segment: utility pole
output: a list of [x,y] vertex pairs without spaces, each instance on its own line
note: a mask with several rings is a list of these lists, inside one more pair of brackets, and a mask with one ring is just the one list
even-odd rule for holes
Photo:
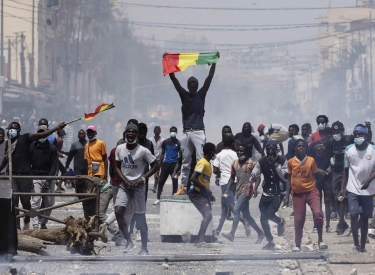
[[371,73],[370,92],[370,99],[369,97],[370,102],[370,106],[372,109],[373,105],[373,56],[372,51],[373,53],[372,40],[372,28],[373,30],[372,21],[372,15],[370,11],[370,69]]
[[80,35],[81,23],[81,16],[82,12],[83,0],[81,0],[80,4],[80,8],[78,22],[77,38],[76,51],[75,69],[75,74],[74,91],[74,101],[77,96],[77,86],[78,72],[79,54]]
[[8,44],[8,64],[7,73],[8,85],[12,84],[11,83],[11,41],[9,37]]
[[31,89],[34,89],[35,87],[34,69],[34,43],[35,45],[34,36],[34,31],[35,27],[34,25],[35,17],[34,19],[35,7],[35,0],[33,0],[32,3],[32,50],[30,60],[30,85]]
[[0,48],[1,52],[1,76],[4,76],[4,18],[3,13],[4,5],[3,1],[5,0],[1,0],[1,50]]
[[21,53],[20,53],[21,77],[22,86],[25,87],[26,87],[26,71],[25,64],[24,47],[24,41],[25,37],[23,33],[21,33]]
[[18,83],[18,33],[14,33],[16,34],[15,43],[16,59],[16,63],[15,61],[16,67],[16,79]]

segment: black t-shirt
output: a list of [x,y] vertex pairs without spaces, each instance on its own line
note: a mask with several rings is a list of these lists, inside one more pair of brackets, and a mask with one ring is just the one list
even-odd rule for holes
[[182,88],[184,90],[179,92],[182,104],[182,109],[181,107],[182,112],[183,128],[186,129],[191,128],[200,129],[204,129],[203,117],[205,112],[204,107],[205,103],[205,99],[208,89],[205,84],[197,93],[197,94],[191,97],[187,91]]
[[340,141],[333,140],[331,144],[331,148],[332,154],[334,158],[334,165],[332,166],[332,170],[336,173],[343,173],[344,167],[344,162],[345,150],[347,146],[354,143],[354,136],[352,135],[343,135]]
[[260,144],[256,137],[252,135],[249,135],[251,136],[247,138],[242,134],[244,133],[237,133],[234,138],[239,140],[241,144],[243,144],[247,145],[248,149],[246,156],[248,158],[252,158],[252,154],[253,146],[259,151],[263,150],[262,149]]
[[[308,148],[308,156],[312,157],[315,160],[317,167],[325,171],[327,170],[330,164],[330,158],[332,157],[331,146],[331,142],[327,142],[327,143],[323,145],[320,141],[316,141],[316,142],[311,143],[309,147]],[[319,153],[317,152],[323,152],[323,154]]]
[[[17,141],[16,147],[15,148],[12,154],[12,172],[15,173],[30,173],[31,171],[30,158],[30,145],[32,142],[29,137],[29,133],[25,133],[27,134],[20,135]],[[6,145],[6,147],[6,152],[8,149]]]

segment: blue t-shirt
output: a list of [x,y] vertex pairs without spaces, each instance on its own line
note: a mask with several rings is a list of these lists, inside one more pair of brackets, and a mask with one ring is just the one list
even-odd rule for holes
[[180,143],[178,139],[173,139],[169,138],[169,139],[164,140],[162,144],[162,154],[164,155],[164,159],[163,162],[168,163],[177,163],[178,161],[178,153],[180,150]]

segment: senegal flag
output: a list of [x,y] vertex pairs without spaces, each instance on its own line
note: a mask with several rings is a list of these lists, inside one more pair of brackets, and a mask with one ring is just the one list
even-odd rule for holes
[[163,68],[163,72],[164,76],[167,74],[177,72],[184,71],[187,67],[202,64],[207,64],[209,65],[217,63],[218,59],[217,52],[209,52],[205,53],[178,53],[176,54],[164,53],[162,62]]

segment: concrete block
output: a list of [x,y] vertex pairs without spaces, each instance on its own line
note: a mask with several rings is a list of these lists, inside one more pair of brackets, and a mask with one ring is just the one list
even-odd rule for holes
[[[160,205],[160,235],[186,235],[188,234],[193,235],[197,235],[199,231],[202,220],[202,216],[189,199],[187,195],[182,196],[161,196]],[[212,220],[208,227],[206,232],[206,236],[212,236],[213,225]]]
[[375,258],[373,253],[351,253],[353,254],[347,253],[330,253],[329,258],[329,263],[332,264],[366,264],[375,263]]

